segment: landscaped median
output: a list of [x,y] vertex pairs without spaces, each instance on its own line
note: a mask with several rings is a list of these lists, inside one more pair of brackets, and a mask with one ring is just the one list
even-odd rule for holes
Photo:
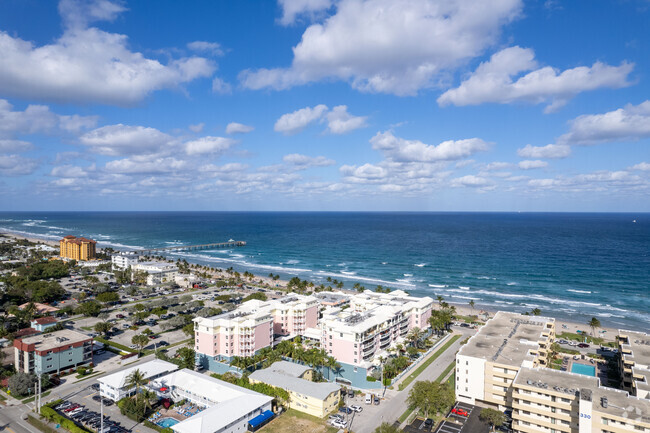
[[408,376],[399,384],[398,389],[401,391],[407,387],[420,374],[433,362],[452,345],[455,341],[459,339],[463,335],[455,335],[448,341],[432,355],[428,359],[423,362]]
[[134,352],[133,350],[125,346],[118,343],[107,340],[100,337],[94,337],[94,340],[101,343],[105,344],[108,349],[109,346],[124,352],[130,353]]

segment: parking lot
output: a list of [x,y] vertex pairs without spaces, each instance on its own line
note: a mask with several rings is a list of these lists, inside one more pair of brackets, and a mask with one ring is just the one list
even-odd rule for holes
[[347,426],[353,431],[357,431],[359,427],[372,420],[383,419],[383,413],[382,408],[385,401],[381,400],[379,405],[365,403],[365,393],[355,395],[353,399],[346,396],[344,401],[346,406],[358,406],[362,408],[362,411],[357,413],[351,414],[347,416],[347,420],[352,422]]
[[448,414],[446,421],[441,422],[435,430],[435,433],[488,433],[490,430],[490,426],[479,419],[481,408],[473,405],[459,402],[456,402]]
[[[109,406],[104,405],[103,411],[105,419],[108,419],[116,422],[126,429],[138,433],[155,433],[154,430],[136,422],[121,414],[119,409],[116,404]],[[98,395],[98,392],[89,385],[68,399],[70,401],[84,406],[89,410],[99,413],[100,411],[100,403],[94,400],[93,397]]]

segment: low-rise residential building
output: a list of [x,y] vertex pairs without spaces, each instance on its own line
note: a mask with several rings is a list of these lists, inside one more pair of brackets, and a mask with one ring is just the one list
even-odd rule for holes
[[[60,311],[59,308],[54,307],[48,304],[38,303],[33,303],[35,310],[34,312],[39,315],[56,315]],[[31,303],[25,303],[18,306],[18,309],[23,310],[29,307]]]
[[512,384],[512,430],[517,433],[636,433],[650,431],[650,400],[631,396],[627,392],[601,386],[600,380],[596,377],[545,368],[533,368],[523,367],[518,372]]
[[73,330],[62,330],[46,334],[40,334],[14,340],[15,367],[16,371],[36,374],[57,372],[92,362],[93,348],[93,341],[91,337]]
[[136,252],[121,252],[111,256],[111,261],[113,270],[124,270],[140,262],[140,253]]
[[555,319],[546,317],[530,316],[506,312],[498,312],[492,319],[488,320],[484,326],[462,346],[456,357],[456,393],[458,400],[471,404],[480,403],[491,405],[503,409],[510,407],[512,402],[511,385],[518,371],[523,367],[531,367],[546,366],[548,362],[548,352],[555,338]]
[[289,404],[290,408],[321,418],[332,412],[337,410],[340,399],[340,386],[329,382],[312,382],[312,368],[287,361],[277,361],[267,368],[254,371],[248,378],[253,383],[264,383],[271,386],[282,388],[289,392],[290,398]]
[[249,430],[249,422],[262,415],[272,416],[272,402],[273,398],[188,369],[182,369],[152,381],[148,386],[160,396],[165,398],[169,398],[175,402],[187,400],[206,409],[170,427],[177,433],[243,433]]
[[650,398],[650,334],[639,332],[624,330],[620,330],[617,337],[618,349],[620,354],[619,365],[621,376],[623,379],[623,388],[631,394],[643,398]]
[[[275,335],[300,335],[305,332],[306,328],[316,326],[318,314],[318,303],[314,297],[299,295],[290,295],[280,299],[264,301],[256,300],[250,300],[244,303],[234,311],[207,318],[195,318],[195,348],[200,362],[207,368],[212,369],[210,360],[229,360],[236,356],[252,356],[260,349],[271,346]],[[218,369],[214,371],[222,372]]]
[[96,258],[96,241],[82,237],[77,237],[69,234],[59,241],[60,243],[60,257],[63,258],[80,261],[93,260]]
[[132,367],[124,369],[98,379],[100,386],[100,395],[116,402],[125,397],[133,395],[136,391],[135,387],[129,384],[129,377],[135,370],[139,370],[145,380],[151,381],[168,374],[179,369],[177,365],[163,360],[154,359],[148,362]]
[[47,316],[36,319],[31,320],[31,327],[37,331],[42,332],[48,329],[56,326],[58,322],[54,317],[50,316]]
[[167,263],[157,262],[139,262],[131,266],[132,272],[142,271],[147,273],[147,279],[146,281],[147,285],[152,285],[161,284],[169,282],[175,282],[175,279],[178,274],[178,269],[176,265]]

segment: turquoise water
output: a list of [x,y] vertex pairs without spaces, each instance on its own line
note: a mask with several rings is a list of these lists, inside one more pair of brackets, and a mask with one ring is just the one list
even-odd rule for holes
[[179,423],[179,421],[173,418],[163,418],[156,422],[160,427],[167,428]]
[[571,368],[571,372],[589,376],[595,376],[595,366],[588,365],[577,363],[573,363]]
[[524,213],[404,213],[284,212],[5,212],[0,214],[0,229],[57,240],[68,234],[80,235],[96,239],[100,246],[110,246],[122,250],[226,241],[232,239],[248,241],[247,247],[220,250],[172,253],[169,258],[182,258],[192,262],[264,275],[278,274],[286,280],[294,276],[328,286],[327,278],[344,281],[346,289],[358,283],[371,290],[380,285],[422,296],[441,296],[448,302],[467,305],[472,299],[478,307],[523,312],[538,308],[545,314],[586,324],[594,316],[606,326],[647,331],[650,327],[650,214]]

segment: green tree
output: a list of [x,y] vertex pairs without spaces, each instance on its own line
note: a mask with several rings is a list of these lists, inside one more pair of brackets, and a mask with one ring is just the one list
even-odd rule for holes
[[91,316],[95,317],[99,315],[101,311],[101,306],[98,302],[91,300],[92,301],[84,302],[80,305],[79,305],[76,312],[85,316]]
[[104,304],[108,304],[117,302],[120,298],[118,293],[114,292],[106,291],[108,292],[104,292],[100,293],[96,296],[96,300]]
[[256,292],[249,295],[242,300],[242,302],[245,302],[249,300],[255,300],[266,301],[267,299],[267,295],[261,292]]
[[11,390],[12,395],[17,396],[21,396],[30,394],[34,393],[37,379],[34,374],[30,374],[19,372],[9,377],[8,382],[9,389]]
[[596,335],[595,334],[595,330],[601,327],[601,323],[598,318],[594,317],[592,317],[588,323],[588,326],[591,328],[592,332],[592,336]]
[[[130,390],[130,388],[136,388],[136,393],[140,393],[140,389],[146,382],[145,375],[138,369],[133,370],[126,378],[126,384]],[[136,337],[138,336],[134,336],[134,338]]]
[[479,419],[490,424],[492,428],[492,431],[501,426],[505,423],[506,419],[505,415],[501,412],[497,410],[490,408],[483,408],[479,414]]
[[111,323],[105,322],[99,322],[97,323],[96,323],[93,329],[97,332],[105,335],[109,333],[113,326]]
[[140,353],[149,343],[149,338],[145,335],[139,334],[133,336],[131,342],[138,347]]
[[185,325],[184,325],[181,331],[189,337],[193,337],[195,333],[194,328],[194,323],[189,323]]
[[195,350],[187,347],[181,347],[177,352],[180,358],[180,362],[179,367],[182,368],[186,368],[192,370],[195,368],[195,364],[196,356]]
[[409,394],[407,401],[410,408],[417,409],[424,414],[425,418],[438,413],[446,413],[455,402],[455,397],[452,387],[447,383],[442,383],[427,381],[418,381],[413,386]]

